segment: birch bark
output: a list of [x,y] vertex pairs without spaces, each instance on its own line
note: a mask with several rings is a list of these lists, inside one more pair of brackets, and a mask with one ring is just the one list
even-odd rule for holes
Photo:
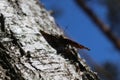
[[99,80],[99,79],[96,73],[90,70],[90,69],[86,64],[84,60],[80,58],[81,57],[76,54],[78,54],[75,48],[72,46],[62,43],[58,40],[54,40],[50,43],[40,31],[41,30],[51,35],[57,36],[64,35],[63,31],[59,29],[56,24],[53,17],[51,17],[49,13],[48,13],[40,2],[36,0],[0,0],[0,80]]

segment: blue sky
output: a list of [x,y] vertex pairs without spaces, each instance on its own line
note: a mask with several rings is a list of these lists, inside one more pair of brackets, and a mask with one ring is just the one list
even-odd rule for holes
[[[93,60],[97,63],[102,64],[103,62],[110,61],[114,62],[116,64],[120,64],[119,59],[120,61],[120,52],[115,49],[114,46],[109,40],[99,29],[89,17],[85,14],[83,10],[78,7],[74,2],[74,0],[63,0],[65,1],[57,0],[42,0],[42,2],[45,6],[48,9],[46,10],[51,10],[51,7],[57,7],[59,9],[63,10],[63,14],[56,18],[55,17],[56,22],[62,27],[63,31],[67,25],[68,28],[65,31],[66,34],[73,40],[90,48],[91,50],[92,51],[87,51],[87,54],[90,55]],[[108,24],[108,22],[106,16],[107,12],[107,8],[96,3],[89,3],[89,7],[99,16],[99,18],[107,24]]]

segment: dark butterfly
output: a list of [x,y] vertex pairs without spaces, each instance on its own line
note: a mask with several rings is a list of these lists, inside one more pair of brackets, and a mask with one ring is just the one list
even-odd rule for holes
[[70,44],[70,45],[80,49],[85,49],[90,50],[90,49],[72,40],[68,38],[61,35],[60,36],[56,35],[49,34],[41,30],[40,31],[43,36],[44,36],[47,41],[56,42],[60,42],[66,44]]

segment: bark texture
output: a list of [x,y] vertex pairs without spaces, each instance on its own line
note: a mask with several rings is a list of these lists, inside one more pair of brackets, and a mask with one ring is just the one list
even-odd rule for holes
[[60,41],[55,38],[49,39],[52,37],[45,38],[48,37],[44,35],[40,32],[43,31],[49,35],[59,36],[58,37],[65,34],[57,26],[54,20],[50,15],[39,2],[40,1],[34,0],[0,0],[0,80],[99,80],[99,79],[96,73],[90,70],[90,68],[86,65],[85,61],[78,56],[77,49],[70,45]]

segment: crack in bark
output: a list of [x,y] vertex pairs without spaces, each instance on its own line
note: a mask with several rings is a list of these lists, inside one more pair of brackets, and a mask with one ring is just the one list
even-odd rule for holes
[[10,77],[11,79],[12,80],[24,80],[24,78],[22,78],[20,73],[18,72],[20,71],[16,71],[14,66],[10,63],[10,60],[13,60],[11,58],[4,50],[0,49],[0,64],[5,70],[6,68],[6,75]]
[[8,3],[9,1],[11,6],[12,4],[13,9],[14,7],[18,15],[25,15],[26,17],[26,15],[22,10],[19,4],[19,0],[15,0],[11,1],[13,0],[8,0]]
[[13,39],[12,43],[18,46],[19,50],[21,54],[21,56],[24,56],[26,54],[24,50],[22,49],[22,45],[14,35],[14,33],[10,30],[11,35],[11,39]]
[[3,14],[1,12],[0,15],[0,23],[1,31],[5,32],[5,18]]

